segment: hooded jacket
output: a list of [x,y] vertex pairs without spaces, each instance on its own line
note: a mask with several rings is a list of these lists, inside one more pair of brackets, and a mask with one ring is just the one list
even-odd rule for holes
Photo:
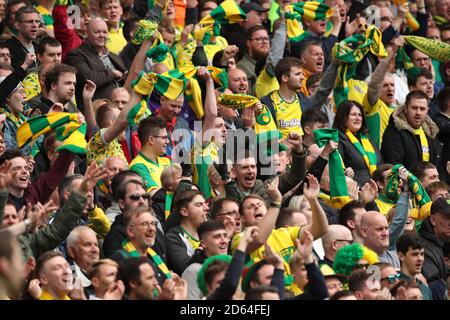
[[420,231],[420,237],[424,240],[425,244],[425,258],[422,270],[422,273],[425,277],[429,283],[436,280],[442,279],[445,281],[447,280],[448,272],[443,256],[443,241],[438,238],[434,232],[431,222],[429,217],[422,223],[422,227]]
[[[403,164],[409,171],[413,168],[415,164],[422,160],[422,150],[419,136],[414,133],[415,131],[406,119],[405,107],[403,106],[395,110],[392,114],[383,136],[383,141],[381,151],[385,162],[393,164]],[[442,147],[440,142],[436,139],[439,131],[437,126],[428,115],[426,118],[422,126],[428,141],[430,158],[430,162],[437,166],[439,165],[439,160]]]

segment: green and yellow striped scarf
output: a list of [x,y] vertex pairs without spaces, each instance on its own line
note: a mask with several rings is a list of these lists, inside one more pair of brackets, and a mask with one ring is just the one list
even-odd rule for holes
[[[153,261],[161,272],[163,272],[167,279],[173,278],[172,277],[168,268],[164,262],[161,258],[153,249],[149,248],[147,250],[147,254],[151,257]],[[132,257],[140,258],[141,257],[139,253],[136,249],[134,245],[129,241],[124,241],[122,244],[122,248]]]
[[66,150],[73,153],[82,154],[86,154],[86,141],[85,137],[86,133],[86,123],[80,123],[79,121],[78,114],[61,112],[57,112],[48,114],[36,116],[29,119],[20,126],[17,132],[17,137],[16,137],[19,148],[23,147],[26,144],[51,131],[55,131],[56,135],[56,140],[64,142],[61,146],[56,151]]
[[[348,190],[344,170],[344,165],[339,151],[336,149],[329,155],[329,159],[328,166],[329,164],[330,187],[330,204],[335,208],[341,208],[347,203],[351,201],[351,199],[348,194]],[[324,129],[318,129],[313,131],[316,143],[320,147],[324,147],[330,140],[332,141],[339,142],[339,133],[337,129],[322,128]]]
[[150,48],[146,53],[147,57],[151,58],[153,61],[159,63],[163,61],[167,58],[167,55],[170,51],[169,47],[165,44],[161,34],[157,31],[156,30],[157,36],[157,37],[152,44]]
[[158,93],[162,95],[171,100],[175,100],[182,94],[185,89],[187,81],[183,78],[175,78],[166,73],[165,74],[147,73],[142,71],[135,80],[132,81],[132,87],[135,92],[139,94],[145,96],[149,96],[155,88]]
[[146,39],[150,39],[153,35],[158,29],[158,22],[153,20],[140,20],[134,34],[133,33],[132,43],[138,45],[142,44]]
[[[432,202],[430,198],[425,189],[421,184],[417,177],[415,177],[412,173],[408,172],[408,184],[410,191],[415,195],[412,199],[414,208],[410,210],[410,215],[413,219],[421,221],[430,215],[430,211]],[[390,171],[388,175],[388,181],[385,189],[385,193],[388,199],[395,203],[398,201],[399,196],[398,192],[398,188],[400,180],[399,174],[398,170],[404,166],[400,164],[396,164]]]
[[128,119],[129,126],[133,126],[137,124],[144,119],[148,117],[152,114],[150,110],[147,106],[146,100],[142,100],[134,106],[129,112],[127,116],[127,121]]
[[398,48],[395,60],[396,69],[404,69],[406,73],[410,76],[417,76],[420,74],[421,70],[420,68],[415,66],[412,62],[410,58],[407,54],[405,50],[402,48]]
[[[203,104],[201,97],[201,89],[196,78],[198,67],[182,67],[182,68],[171,70],[167,72],[162,74],[162,76],[167,76],[172,78],[181,80],[185,81],[189,81],[190,86],[186,89],[185,93],[190,107],[198,119],[202,119],[204,115],[204,111]],[[224,88],[228,87],[228,77],[226,71],[222,69],[210,66],[205,67],[209,70],[214,81],[218,84],[224,89]]]
[[0,106],[0,113],[1,113],[5,114],[7,119],[11,121],[16,127],[17,128],[19,128],[21,124],[28,120],[27,119],[22,113],[18,113],[17,115],[12,114],[7,108],[1,108]]
[[205,17],[199,22],[200,28],[194,32],[194,38],[197,40],[202,41],[203,44],[208,44],[212,37],[220,35],[220,25],[237,23],[246,19],[246,15],[234,0],[227,0],[222,2],[219,6],[210,12],[210,14]]
[[361,141],[361,143],[354,134],[347,128],[346,135],[357,150],[363,157],[365,163],[369,171],[371,176],[377,168],[377,157],[374,149],[368,137],[365,135],[359,132],[358,135]]
[[172,204],[174,193],[171,191],[166,191],[165,202],[165,220],[166,222],[171,213]]
[[417,36],[403,36],[406,42],[414,47],[418,50],[429,56],[434,59],[444,63],[450,62],[450,44],[445,43],[440,41],[423,37]]
[[310,33],[304,30],[301,23],[302,19],[305,19],[315,21],[319,21],[329,19],[333,13],[333,9],[327,5],[323,3],[316,1],[308,1],[306,2],[301,2],[295,3],[286,7],[286,11],[285,15],[288,37],[290,42],[299,42],[303,40]]
[[[221,94],[218,98],[218,103],[226,107],[242,109],[249,108],[255,105],[260,100],[254,96],[243,94]],[[269,110],[267,106],[263,105],[263,110],[260,114],[256,116],[256,122],[261,125],[267,125],[271,120],[271,115]]]
[[332,51],[332,55],[337,59],[341,61],[338,71],[334,92],[335,105],[338,106],[343,102],[348,100],[349,89],[348,85],[348,81],[356,76],[356,69],[358,64],[369,52],[382,59],[388,55],[381,40],[382,35],[380,30],[374,26],[369,26],[364,35],[360,34],[356,34],[347,38],[340,42],[335,44]]

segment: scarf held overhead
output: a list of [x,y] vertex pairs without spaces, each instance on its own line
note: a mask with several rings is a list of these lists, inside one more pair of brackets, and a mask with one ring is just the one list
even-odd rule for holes
[[86,154],[86,145],[87,143],[85,137],[87,128],[86,123],[80,123],[79,121],[78,114],[61,112],[55,112],[49,114],[36,116],[29,119],[20,126],[17,132],[17,137],[16,137],[19,148],[23,147],[26,144],[51,131],[55,131],[56,135],[56,140],[64,142],[61,146],[55,150],[59,151],[64,150],[79,154]]

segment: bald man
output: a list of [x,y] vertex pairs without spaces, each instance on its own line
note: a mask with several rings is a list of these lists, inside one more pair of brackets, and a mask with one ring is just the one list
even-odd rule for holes
[[[108,28],[106,22],[100,19],[91,19],[88,25],[87,38],[85,42],[78,48],[68,53],[66,58],[65,63],[75,67],[77,71],[76,99],[79,108],[83,101],[82,96],[83,88],[87,80],[93,81],[97,86],[93,99],[110,98],[112,93],[113,89],[122,85],[126,77],[126,70],[121,58],[107,50],[106,45],[108,37]],[[82,104],[80,109],[83,110]]]
[[332,267],[335,256],[338,250],[344,246],[349,245],[353,243],[353,237],[351,231],[347,227],[340,225],[335,224],[329,226],[329,230],[322,238],[322,243],[325,255],[324,254],[324,259],[319,262],[320,265],[324,263]]
[[363,239],[363,244],[370,249],[377,253],[380,262],[384,262],[389,263],[394,266],[398,270],[400,270],[400,263],[395,247],[395,249],[388,250],[389,246],[389,225],[385,216],[379,212],[375,211],[368,211],[361,219],[361,232]]
[[246,73],[242,70],[238,68],[228,70],[229,88],[233,93],[238,94],[248,94],[249,89],[249,85]]

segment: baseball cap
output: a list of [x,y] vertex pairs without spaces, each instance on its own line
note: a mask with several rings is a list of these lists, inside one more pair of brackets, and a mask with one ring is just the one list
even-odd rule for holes
[[431,214],[440,213],[445,215],[450,216],[450,199],[439,198],[432,203],[430,212]]
[[259,12],[264,12],[268,11],[268,9],[264,9],[262,6],[257,3],[251,2],[248,2],[241,4],[240,7],[243,11],[246,14],[253,10]]

